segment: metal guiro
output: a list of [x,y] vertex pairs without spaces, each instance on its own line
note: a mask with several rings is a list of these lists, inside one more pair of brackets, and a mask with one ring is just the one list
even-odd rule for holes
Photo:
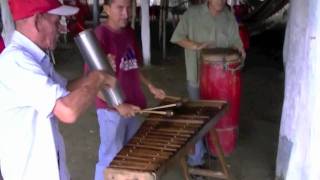
[[[79,50],[85,61],[89,66],[90,70],[103,70],[112,75],[114,75],[114,72],[111,66],[106,59],[108,59],[106,55],[102,50],[94,33],[91,29],[88,29],[81,32],[74,38]],[[114,107],[119,105],[123,103],[123,98],[121,90],[118,84],[113,88],[106,88],[102,91],[107,101],[108,102]]]

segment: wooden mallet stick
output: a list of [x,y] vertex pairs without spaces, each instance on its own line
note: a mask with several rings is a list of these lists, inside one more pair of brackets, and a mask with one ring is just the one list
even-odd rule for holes
[[139,113],[144,114],[155,114],[167,116],[169,117],[174,115],[173,111],[159,111],[145,110],[140,110]]
[[154,110],[163,109],[173,107],[178,107],[182,105],[182,103],[181,102],[177,102],[177,103],[168,104],[166,105],[158,106],[150,108],[142,109],[147,111]]
[[179,97],[173,96],[167,96],[169,95],[165,96],[165,100],[166,99],[173,101],[179,101],[183,103],[184,103],[188,102],[188,98]]
[[165,98],[167,99],[174,100],[178,100],[176,101],[183,99],[181,97],[171,96],[166,95]]

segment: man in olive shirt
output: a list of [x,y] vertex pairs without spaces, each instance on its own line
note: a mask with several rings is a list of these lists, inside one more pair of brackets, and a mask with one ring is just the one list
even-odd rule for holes
[[[199,99],[199,66],[200,60],[199,58],[200,50],[207,47],[234,48],[239,50],[244,58],[245,53],[239,34],[238,25],[234,16],[226,6],[226,0],[208,0],[208,2],[203,4],[189,7],[180,20],[171,38],[171,42],[177,44],[185,49],[185,58],[189,97],[193,100]],[[205,149],[202,141],[199,141],[195,147],[195,154],[189,156],[188,163],[193,166],[204,164],[202,158],[205,152]]]

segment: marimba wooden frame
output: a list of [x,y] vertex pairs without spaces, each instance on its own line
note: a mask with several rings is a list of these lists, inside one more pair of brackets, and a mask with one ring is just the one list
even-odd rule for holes
[[[228,105],[226,101],[202,100],[199,101],[191,102],[185,106],[189,107],[195,106],[199,107],[203,106],[204,107],[209,104],[217,108],[218,112],[207,122],[203,126],[193,137],[170,158],[155,172],[150,173],[150,172],[137,171],[131,170],[112,168],[107,168],[105,171],[105,176],[106,180],[116,179],[117,180],[154,180],[158,179],[171,167],[179,162],[181,166],[184,173],[184,178],[187,180],[189,179],[189,173],[193,174],[197,174],[205,176],[215,177],[225,179],[229,179],[229,174],[225,162],[223,153],[221,149],[219,155],[218,153],[218,158],[222,167],[222,172],[216,172],[208,170],[201,170],[190,168],[189,170],[185,162],[185,157],[188,153],[190,148],[192,148],[194,144],[204,136],[218,121],[228,108]],[[219,140],[216,137],[217,142],[214,143],[220,146]],[[109,176],[112,175],[112,177]]]

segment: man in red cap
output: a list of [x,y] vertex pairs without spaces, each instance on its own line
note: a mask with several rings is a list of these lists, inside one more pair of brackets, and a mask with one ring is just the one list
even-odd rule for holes
[[[58,129],[58,120],[65,123],[72,123],[91,105],[99,90],[106,86],[113,87],[116,79],[102,71],[92,71],[88,76],[68,81],[55,72],[54,68],[47,53],[48,50],[53,50],[56,46],[60,25],[59,20],[61,16],[66,16],[76,14],[78,9],[73,7],[60,4],[58,0],[9,0],[9,4],[16,27],[16,31],[13,33],[10,44],[5,48],[0,57],[0,167],[4,180],[68,180],[70,177],[66,165],[64,143],[61,135]],[[139,108],[135,106],[128,105],[128,110],[121,113],[126,116],[132,116]]]

